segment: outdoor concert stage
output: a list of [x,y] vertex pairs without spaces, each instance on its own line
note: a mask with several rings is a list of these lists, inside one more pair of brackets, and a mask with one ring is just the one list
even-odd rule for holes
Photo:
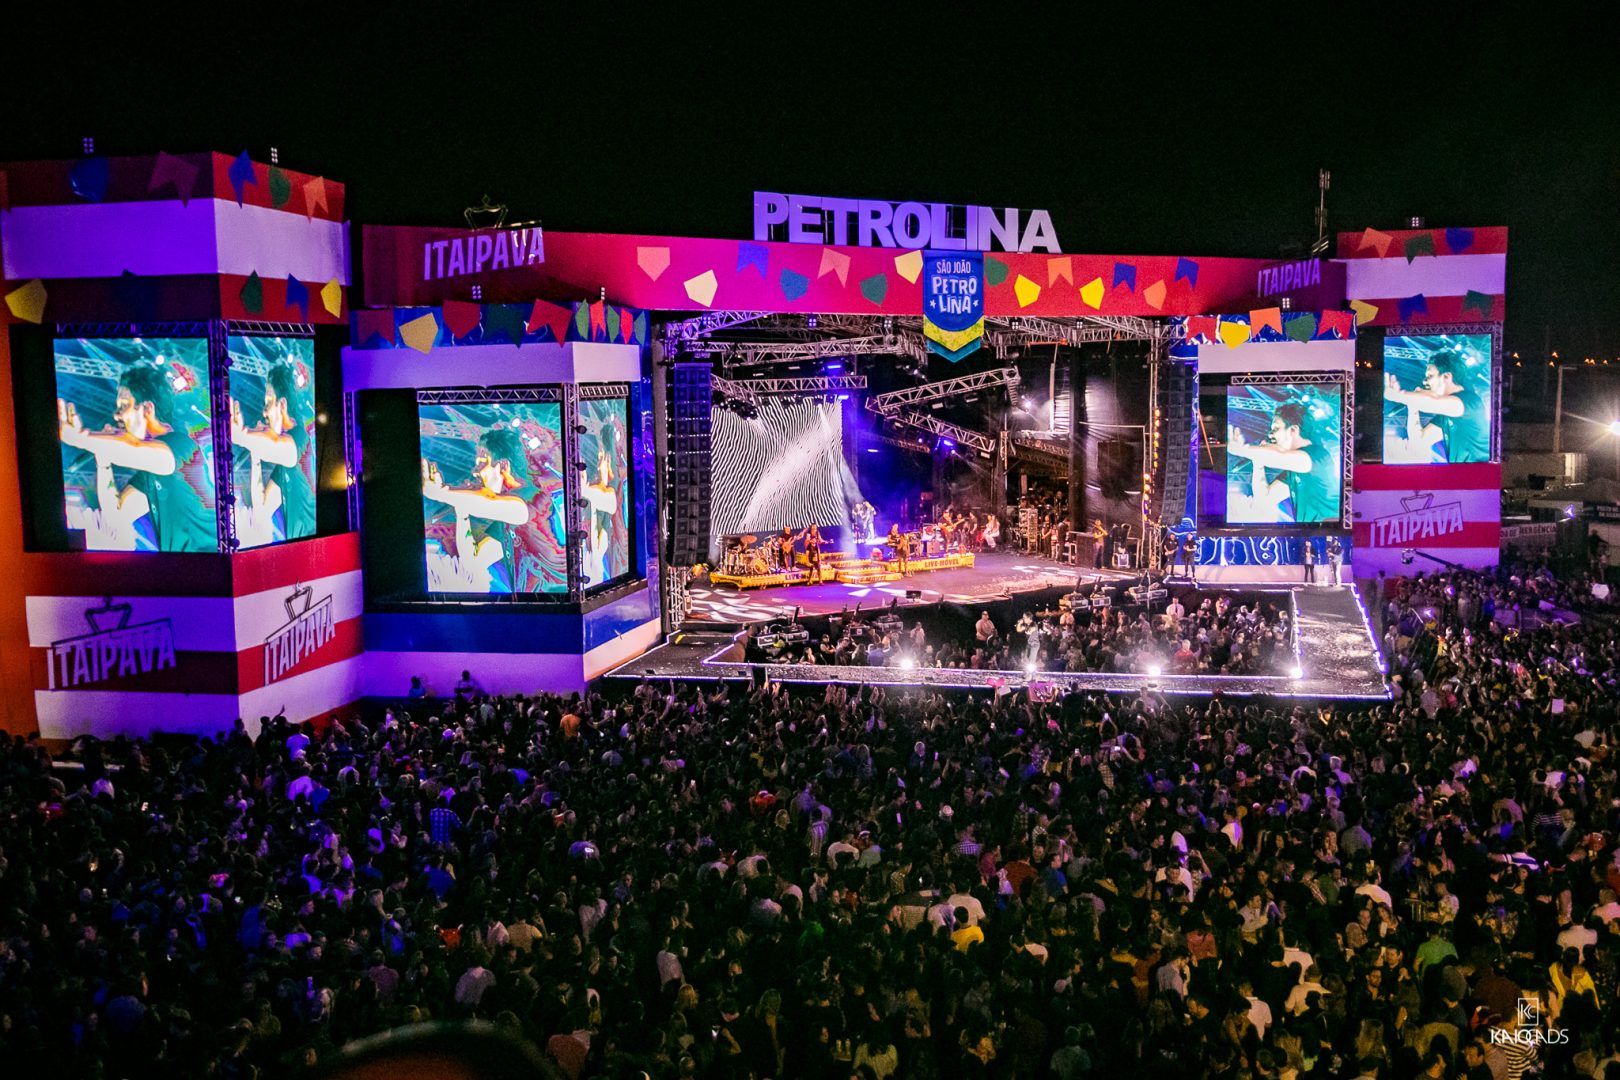
[[974,603],[1034,589],[1074,585],[1081,573],[1089,580],[1133,581],[1138,575],[1132,572],[1078,568],[1043,557],[1017,552],[978,552],[974,566],[913,573],[903,579],[870,585],[835,582],[817,585],[798,584],[745,590],[698,581],[687,587],[693,606],[688,622],[741,623],[791,617],[796,607],[806,615],[834,614],[859,605],[870,611],[899,598],[904,603],[910,592],[920,592],[919,603]]
[[[1388,701],[1383,662],[1362,601],[1354,585],[1339,587],[1321,586],[1274,590],[1281,599],[1292,593],[1297,612],[1299,675],[1222,676],[1133,673],[1069,673],[777,664],[757,664],[765,678],[790,683],[859,683],[887,686],[919,686],[993,690],[1041,685],[1063,691],[1082,690],[1125,693],[1152,690],[1169,695],[1271,695],[1289,698]],[[700,627],[679,631],[667,643],[608,673],[611,678],[751,679],[756,665],[742,663],[741,631],[717,626],[710,632]],[[917,607],[900,607],[901,616],[917,612]]]

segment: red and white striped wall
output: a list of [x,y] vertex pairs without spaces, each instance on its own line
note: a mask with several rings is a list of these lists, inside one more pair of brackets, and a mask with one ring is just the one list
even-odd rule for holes
[[1354,475],[1353,548],[1357,575],[1366,579],[1383,570],[1392,575],[1401,574],[1403,551],[1423,552],[1452,563],[1478,569],[1496,566],[1500,559],[1501,529],[1501,465],[1481,463],[1449,465],[1356,465]]
[[1346,296],[1357,308],[1359,325],[1398,327],[1404,325],[1501,322],[1505,313],[1505,282],[1508,234],[1507,227],[1477,227],[1348,232],[1338,234],[1337,259],[1346,266]]
[[151,554],[56,558],[31,582],[25,605],[37,721],[44,739],[69,739],[92,731],[99,736],[146,735],[158,730],[211,734],[227,730],[239,716],[256,732],[259,718],[280,712],[297,721],[321,716],[358,699],[363,650],[363,596],[357,535],[345,534],[224,556]]

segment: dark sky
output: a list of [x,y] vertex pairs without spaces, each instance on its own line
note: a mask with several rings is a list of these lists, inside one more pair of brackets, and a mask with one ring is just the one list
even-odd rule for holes
[[139,25],[99,23],[48,4],[8,16],[0,78],[0,159],[74,155],[86,133],[107,153],[250,149],[260,161],[277,145],[284,165],[345,181],[351,218],[363,222],[461,224],[461,209],[486,194],[554,230],[748,236],[753,189],[1048,208],[1067,252],[1273,256],[1284,241],[1310,239],[1317,167],[1331,168],[1330,228],[1397,227],[1415,213],[1432,226],[1509,225],[1508,346],[1539,351],[1546,327],[1565,355],[1620,355],[1620,91],[1612,51],[1620,19],[1600,4],[1566,10],[1551,4],[1304,8],[1132,3],[1138,22],[1102,22],[1088,3],[1069,21],[1029,21],[1015,8],[920,6],[916,12],[836,18],[817,7],[678,5],[684,16],[531,3],[506,16],[444,4],[419,17],[359,18],[338,5],[257,4],[178,29],[139,12]]

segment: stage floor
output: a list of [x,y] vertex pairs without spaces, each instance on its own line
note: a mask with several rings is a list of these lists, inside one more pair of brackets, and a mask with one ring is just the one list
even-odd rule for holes
[[[1307,699],[1389,700],[1382,661],[1355,586],[1322,586],[1256,590],[1293,593],[1298,613],[1300,675],[1220,677],[1115,673],[1036,673],[816,665],[761,665],[767,678],[790,683],[860,683],[889,686],[928,686],[984,689],[1045,684],[1065,690],[1129,692],[1153,689],[1163,693],[1196,696],[1265,694]],[[728,657],[741,655],[736,633],[718,629],[705,631],[700,626],[681,631],[667,643],[608,673],[608,677],[638,679],[648,676],[687,679],[748,679],[754,667]],[[1073,568],[1064,568],[1066,579],[1043,584],[1073,583]],[[904,595],[906,581],[886,585]],[[777,617],[781,607],[750,618]],[[793,593],[814,591],[815,587],[774,590]],[[1028,577],[1032,585],[1037,573],[1032,567]]]
[[706,622],[731,624],[772,620],[792,615],[796,606],[806,615],[834,614],[860,603],[866,610],[882,606],[899,597],[903,603],[909,589],[922,592],[919,603],[969,603],[1034,589],[1074,585],[1080,572],[1090,579],[1135,580],[1140,574],[1124,571],[1093,571],[1089,567],[1078,569],[1046,558],[1014,552],[989,552],[977,554],[975,566],[913,574],[903,580],[874,585],[835,583],[816,585],[792,585],[746,590],[714,586],[705,581],[688,587],[693,606],[687,625]]

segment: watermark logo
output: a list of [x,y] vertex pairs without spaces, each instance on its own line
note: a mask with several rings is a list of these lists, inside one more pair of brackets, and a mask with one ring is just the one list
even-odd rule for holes
[[1555,1028],[1542,1029],[1539,998],[1517,998],[1515,1014],[1518,1026],[1515,1031],[1504,1028],[1493,1028],[1490,1032],[1491,1043],[1495,1045],[1516,1044],[1522,1046],[1531,1046],[1536,1044],[1563,1045],[1570,1043],[1569,1029]]

